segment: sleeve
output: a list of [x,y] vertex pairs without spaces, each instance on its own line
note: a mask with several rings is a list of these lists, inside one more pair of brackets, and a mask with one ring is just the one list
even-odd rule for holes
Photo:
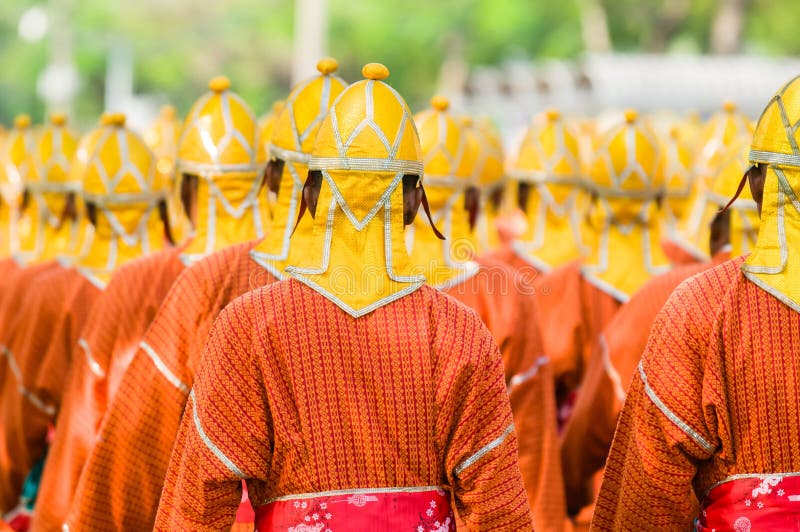
[[95,527],[106,529],[152,529],[171,453],[191,388],[194,369],[189,367],[191,352],[200,341],[196,337],[205,340],[213,318],[205,294],[199,286],[198,276],[190,268],[180,275],[166,297],[133,357],[101,422],[97,443],[92,449],[80,478],[69,520],[71,528],[80,530]]
[[509,345],[517,352],[511,357],[504,356],[505,361],[512,357],[515,361],[513,374],[508,383],[508,393],[519,445],[519,464],[534,519],[534,528],[544,530],[556,530],[563,527],[566,517],[564,501],[564,488],[561,475],[554,386],[552,368],[549,360],[543,351],[539,329],[537,308],[533,297],[523,297],[516,317],[513,338]]
[[220,315],[210,335],[182,422],[167,474],[156,521],[156,530],[229,530],[234,521],[235,514],[241,500],[241,479],[265,480],[270,462],[272,431],[265,390],[251,335],[250,319],[252,312],[248,295],[232,304]]
[[444,457],[448,480],[453,489],[458,514],[470,530],[506,530],[527,529],[531,527],[531,514],[518,463],[518,446],[506,388],[502,361],[497,347],[489,332],[476,316],[471,313],[467,328],[463,335],[465,341],[463,353],[450,353],[454,358],[471,362],[460,365],[456,375],[444,375],[447,398],[441,406],[439,415],[448,427],[444,435]]
[[594,529],[689,529],[697,511],[698,503],[692,484],[699,462],[710,459],[719,446],[714,408],[704,405],[704,378],[703,365],[714,335],[708,302],[701,303],[685,285],[674,293],[656,320],[642,360],[629,390],[606,465],[605,475],[596,507],[593,523]]

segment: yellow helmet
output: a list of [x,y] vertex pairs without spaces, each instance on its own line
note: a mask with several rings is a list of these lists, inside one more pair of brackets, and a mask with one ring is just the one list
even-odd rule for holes
[[427,220],[420,216],[416,218],[412,229],[406,233],[406,241],[413,263],[425,266],[429,284],[444,289],[455,284],[477,272],[477,265],[471,260],[477,251],[477,245],[471,230],[469,214],[465,208],[464,193],[467,188],[478,185],[477,165],[480,154],[479,138],[473,127],[464,120],[457,119],[448,112],[449,100],[441,95],[431,98],[431,108],[416,114],[415,119],[420,139],[424,168],[427,197],[435,224],[442,227],[445,240],[441,240],[429,228]]
[[25,184],[30,180],[33,169],[33,154],[35,150],[35,138],[30,118],[27,114],[17,115],[14,121],[14,126],[5,140],[0,158],[0,174],[2,178],[0,184],[0,191],[6,203],[16,207],[21,197],[22,190]]
[[731,102],[725,102],[722,109],[711,117],[700,135],[699,146],[695,154],[692,169],[693,178],[690,195],[685,205],[684,215],[670,231],[670,239],[681,248],[698,260],[705,260],[709,259],[708,234],[708,226],[714,218],[709,209],[709,195],[711,187],[722,165],[730,160],[731,149],[748,139],[752,131],[752,125],[749,119],[737,110],[736,105]]
[[[76,150],[70,163],[67,175],[67,181],[75,184],[78,190],[82,189],[84,177],[88,168],[89,163],[98,143],[103,136],[106,128],[111,125],[113,114],[104,112],[99,119],[96,127],[81,137],[77,145]],[[86,253],[87,247],[91,244],[94,229],[85,215],[85,203],[82,195],[76,195],[76,203],[77,219],[73,227],[71,243],[69,248],[59,259],[64,266],[72,265],[75,260]]]
[[773,98],[764,110],[759,120],[753,135],[749,160],[754,163],[768,164],[775,167],[792,169],[800,167],[800,130],[797,126],[800,115],[800,75],[782,88]]
[[319,129],[308,169],[321,171],[323,177],[314,224],[321,256],[309,257],[307,250],[298,250],[292,245],[292,264],[286,272],[332,301],[352,316],[358,317],[414,291],[424,283],[424,276],[415,275],[407,254],[403,237],[403,175],[422,176],[423,168],[419,138],[412,116],[403,98],[384,81],[390,73],[383,64],[371,63],[361,71],[366,79],[350,85],[333,104]]
[[35,162],[28,189],[46,192],[55,192],[62,193],[79,191],[81,186],[80,180],[76,180],[70,172],[70,164],[77,150],[78,140],[75,134],[67,128],[67,118],[65,114],[58,113],[52,115],[48,126],[44,128],[36,144]]
[[279,100],[274,102],[270,111],[259,119],[257,125],[259,133],[259,139],[257,160],[264,161],[269,159],[269,151],[275,124],[278,118],[285,106],[285,100]]
[[431,108],[419,113],[414,117],[420,139],[422,153],[425,166],[425,179],[428,187],[435,186],[461,190],[467,186],[477,184],[476,168],[480,149],[476,135],[468,133],[468,128],[449,114],[449,100],[441,96],[435,96],[430,100]]
[[481,191],[481,206],[474,230],[476,237],[479,252],[487,252],[498,248],[501,244],[499,232],[497,226],[497,218],[507,211],[508,199],[505,195],[506,175],[504,164],[505,156],[501,136],[494,124],[487,118],[481,118],[476,121],[468,121],[467,126],[473,128],[478,138],[479,150],[478,160],[476,164],[476,172],[478,184]]
[[517,158],[510,172],[511,177],[517,180],[532,183],[552,183],[574,185],[581,183],[581,163],[579,137],[569,124],[563,120],[560,112],[556,109],[550,109],[543,114],[537,117],[529,127],[520,146]]
[[154,155],[140,136],[125,128],[125,116],[119,112],[110,117],[110,127],[106,128],[96,146],[83,179],[83,193],[86,201],[99,205],[111,203],[150,202],[154,199],[164,198],[167,191],[167,183],[157,177]]
[[524,206],[525,224],[524,231],[512,244],[515,254],[541,271],[547,271],[580,257],[580,217],[578,213],[578,201],[581,195],[580,186],[585,180],[581,177],[583,170],[579,135],[557,109],[550,109],[534,118],[527,130],[510,173],[515,182],[530,184],[530,191]]
[[98,287],[104,287],[117,267],[144,254],[161,249],[165,243],[163,227],[159,219],[157,204],[166,197],[168,186],[157,174],[155,157],[142,138],[125,127],[125,115],[116,113],[109,116],[88,162],[83,181],[83,196],[85,201],[96,209],[95,231],[87,250],[76,263],[77,270]]
[[103,113],[98,121],[98,125],[93,129],[81,137],[69,169],[68,181],[82,184],[86,172],[92,155],[93,155],[98,143],[104,134],[105,128],[111,125],[114,117],[114,113]]
[[249,106],[237,95],[230,91],[230,81],[224,75],[212,79],[209,83],[209,92],[193,105],[186,118],[178,146],[177,164],[178,171],[206,178],[228,173],[257,173],[260,169],[260,163],[257,159],[257,132],[255,118]]
[[597,197],[597,208],[591,215],[598,234],[592,250],[581,272],[591,283],[623,303],[651,277],[666,272],[670,265],[662,250],[660,226],[655,216],[657,199],[663,188],[663,176],[658,173],[659,145],[653,134],[642,122],[635,111],[629,110],[624,113],[624,121],[606,130],[601,136],[590,167],[591,186]]
[[310,166],[314,170],[366,172],[372,178],[372,172],[400,172],[422,176],[424,167],[421,157],[421,151],[418,133],[405,101],[392,87],[381,81],[388,77],[389,71],[385,66],[377,63],[370,63],[361,70],[366,79],[356,83],[347,88],[331,108],[317,135]]
[[693,181],[692,162],[692,153],[688,145],[684,142],[681,131],[678,126],[672,126],[661,144],[661,155],[659,163],[659,170],[660,178],[664,185],[665,196],[664,209],[668,224],[672,225],[675,221],[684,217],[688,208]]
[[320,75],[309,78],[294,88],[286,100],[285,107],[276,120],[271,141],[270,156],[287,161],[307,163],[318,131],[331,105],[348,85],[335,74],[339,67],[335,59],[327,58],[318,62],[317,67]]
[[750,137],[753,132],[753,124],[749,118],[739,111],[735,103],[731,101],[727,101],[722,104],[722,109],[710,117],[699,136],[699,145],[695,154],[694,169],[698,178],[703,180],[701,184],[706,190],[713,179],[716,169],[714,163],[717,159],[716,152],[726,150],[743,137]]
[[193,105],[186,118],[178,148],[177,170],[181,174],[198,176],[195,225],[192,239],[184,249],[180,259],[187,265],[215,251],[235,243],[264,237],[269,219],[267,198],[259,194],[261,175],[265,160],[259,160],[260,144],[254,114],[244,100],[230,90],[230,81],[225,77],[215,77],[209,83],[209,91]]
[[72,223],[62,223],[62,216],[67,204],[68,194],[78,192],[81,184],[69,180],[69,166],[77,147],[77,138],[66,127],[67,117],[62,114],[55,114],[51,116],[50,124],[43,128],[36,143],[35,151],[32,155],[33,165],[25,187],[29,194],[29,200],[20,230],[19,252],[16,256],[20,262],[27,263],[38,261],[46,261],[68,253],[74,236]]
[[472,123],[479,138],[479,156],[476,164],[477,180],[482,189],[490,189],[501,185],[505,182],[506,174],[504,165],[505,157],[501,135],[494,123],[487,118],[482,118]]
[[[595,152],[589,169],[590,187],[598,196],[612,200],[624,199],[629,201],[616,202],[615,216],[623,218],[630,200],[652,200],[662,191],[663,178],[657,170],[659,147],[653,132],[638,121],[638,112],[631,110],[625,112],[624,121],[611,128],[603,134]],[[634,207],[637,215],[640,208]]]
[[336,75],[338,64],[332,57],[320,60],[317,65],[318,75],[309,78],[296,85],[280,108],[275,118],[268,147],[271,159],[284,161],[270,233],[251,252],[252,258],[276,277],[283,278],[289,253],[290,239],[301,248],[312,241],[313,225],[309,216],[296,225],[301,199],[302,189],[308,174],[308,164],[318,130],[331,105],[345,89],[347,84]]
[[797,76],[782,87],[772,98],[762,113],[754,132],[749,157],[752,163],[768,165],[763,192],[759,234],[754,251],[750,254],[742,268],[746,277],[796,311],[800,311],[800,286],[797,282],[800,271],[800,254],[791,243],[800,238],[800,211],[796,199],[800,193],[800,132],[797,126],[800,121],[800,76]]

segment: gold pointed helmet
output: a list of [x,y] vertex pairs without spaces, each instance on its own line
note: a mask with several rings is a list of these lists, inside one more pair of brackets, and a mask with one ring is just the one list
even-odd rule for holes
[[746,277],[796,311],[800,311],[800,284],[796,281],[800,275],[800,257],[795,244],[799,239],[800,213],[797,198],[800,193],[800,120],[800,76],[796,76],[777,91],[763,111],[754,132],[749,153],[749,161],[762,166],[767,165],[763,189],[759,234],[755,248],[741,268]]
[[479,153],[476,165],[477,181],[482,189],[491,189],[504,183],[506,175],[504,166],[505,156],[501,135],[494,123],[487,118],[481,118],[471,123],[477,135],[479,143]]
[[78,140],[75,134],[68,129],[66,114],[55,114],[51,117],[50,124],[43,129],[36,144],[36,150],[34,156],[35,162],[27,188],[33,195],[38,195],[41,200],[40,208],[47,208],[47,218],[51,227],[56,227],[60,225],[60,221],[70,194],[74,194],[80,191],[82,184],[80,180],[73,180],[74,175],[70,171],[70,166],[78,146]]
[[386,66],[376,63],[370,63],[361,70],[366,79],[356,83],[347,88],[333,105],[318,132],[309,168],[315,170],[338,170],[358,173],[363,172],[371,176],[375,172],[400,172],[423,176],[423,167],[419,137],[415,124],[404,100],[391,86],[382,82],[389,74]]
[[209,91],[194,104],[186,118],[178,146],[177,171],[205,178],[231,173],[252,175],[259,172],[264,161],[257,161],[257,147],[258,137],[255,117],[246,102],[230,90],[230,81],[224,75],[212,79],[209,83]]
[[112,124],[114,113],[103,113],[100,118],[96,127],[81,137],[78,143],[77,148],[70,166],[68,180],[74,182],[82,184],[86,172],[92,155],[93,155],[98,143],[102,137],[105,129]]
[[345,89],[348,85],[335,73],[339,70],[337,60],[330,58],[320,60],[317,64],[319,75],[311,77],[294,88],[286,100],[284,108],[277,118],[273,131],[270,148],[270,157],[282,159],[286,162],[307,164],[319,129],[331,105]]
[[773,98],[762,113],[754,132],[752,140],[749,158],[751,162],[771,165],[782,168],[800,168],[800,75],[784,86]]
[[109,117],[108,126],[102,129],[102,133],[89,160],[83,179],[83,193],[86,201],[99,206],[114,204],[139,203],[152,203],[165,197],[168,189],[167,184],[157,175],[155,157],[142,138],[125,127],[125,115],[116,112]]
[[602,133],[594,152],[589,168],[590,187],[597,196],[606,201],[613,216],[620,221],[629,221],[640,216],[642,211],[642,202],[653,200],[662,192],[663,182],[657,168],[659,153],[659,146],[654,134],[639,118],[637,111],[629,110],[624,113],[624,120]]
[[78,140],[75,134],[67,128],[67,115],[58,113],[51,116],[50,123],[42,131],[36,144],[35,161],[28,189],[44,192],[65,193],[80,191],[81,181],[74,178],[70,171],[70,165],[77,150]]
[[527,130],[519,149],[518,155],[509,173],[515,180],[532,183],[548,183],[574,185],[581,184],[581,161],[579,136],[563,118],[557,109],[550,109],[542,115],[536,117]]
[[425,166],[425,178],[429,193],[435,194],[435,187],[462,190],[468,186],[477,184],[476,168],[480,151],[477,134],[462,121],[458,121],[448,112],[450,100],[441,96],[435,96],[430,100],[431,108],[418,113],[414,118],[419,133],[421,148]]
[[663,140],[661,147],[661,156],[659,160],[659,172],[664,185],[665,197],[670,214],[677,219],[684,217],[687,208],[693,182],[692,159],[692,152],[688,144],[684,141],[682,132],[676,124],[669,129],[668,135]]
[[[403,236],[403,175],[422,176],[423,168],[419,138],[411,113],[402,97],[384,81],[390,74],[383,64],[371,63],[362,68],[365,79],[348,86],[333,104],[318,131],[308,170],[321,172],[323,179],[314,224],[322,239],[321,264],[304,252],[293,261],[287,273],[310,286],[353,316],[358,317],[414,291],[424,283],[424,276],[417,275],[409,260]],[[343,290],[342,281],[353,284]]]
[[734,143],[744,137],[750,137],[753,132],[753,124],[747,116],[740,112],[734,102],[725,101],[721,110],[712,115],[703,128],[699,138],[699,145],[696,151],[694,165],[694,171],[697,178],[705,188],[709,187],[716,171],[716,163],[719,159],[718,152],[727,150]]
[[7,204],[16,206],[20,200],[23,188],[31,178],[30,174],[33,172],[35,144],[35,140],[30,118],[27,114],[17,115],[14,121],[14,126],[5,139],[0,156],[0,193]]

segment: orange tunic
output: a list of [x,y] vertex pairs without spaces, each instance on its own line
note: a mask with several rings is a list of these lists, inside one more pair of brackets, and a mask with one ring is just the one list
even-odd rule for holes
[[[6,355],[6,345],[13,331],[17,326],[17,321],[20,316],[19,310],[27,299],[34,279],[43,274],[59,268],[58,262],[52,261],[21,268],[14,259],[8,259],[0,264],[0,275],[2,279],[3,287],[0,296],[0,386],[4,382],[6,371],[10,370],[9,359]],[[2,394],[0,394],[0,401],[2,401]]]
[[143,530],[152,528],[170,456],[203,347],[215,318],[228,302],[249,290],[272,283],[276,279],[251,259],[249,253],[257,242],[248,242],[224,249],[197,262],[178,277],[155,316],[119,385],[117,395],[109,405],[99,431],[98,441],[88,457],[77,488],[68,522],[72,530]]
[[8,511],[16,504],[24,479],[36,461],[43,456],[48,428],[59,408],[72,351],[90,308],[101,291],[75,270],[58,268],[38,277],[26,296],[24,305],[19,310],[18,326],[8,340],[6,356],[15,369],[4,374],[0,404],[0,502],[3,511]]
[[37,498],[43,503],[36,505],[32,522],[32,530],[58,530],[66,519],[79,477],[87,456],[93,445],[102,415],[138,344],[172,283],[184,267],[180,259],[181,248],[171,248],[134,261],[120,268],[94,306],[78,342],[78,356],[74,357],[57,422],[54,438],[50,447]]
[[556,396],[561,418],[565,420],[568,416],[569,401],[581,382],[589,359],[599,341],[600,333],[621,306],[620,302],[588,281],[581,273],[581,262],[575,261],[538,278],[534,284],[539,309],[540,323],[546,354],[552,362],[556,386]]
[[566,517],[563,485],[561,479],[555,401],[552,368],[543,350],[538,323],[538,311],[531,287],[512,268],[488,258],[478,260],[480,267],[475,275],[446,290],[447,294],[457,299],[476,311],[500,347],[519,446],[519,463],[534,518],[535,530],[562,530]]
[[698,501],[713,485],[736,475],[800,472],[800,449],[796,437],[800,419],[800,375],[797,370],[796,354],[800,352],[800,314],[742,276],[741,256],[693,277],[678,287],[656,319],[645,353],[628,392],[607,464],[593,525],[598,530],[641,529],[688,529],[697,515]]
[[531,516],[517,462],[517,445],[505,384],[502,361],[491,335],[471,310],[427,285],[360,318],[352,318],[329,300],[293,279],[248,294],[237,300],[221,314],[213,330],[186,411],[165,485],[155,529],[160,530],[223,530],[231,525],[241,494],[240,478],[245,478],[255,507],[277,497],[364,488],[441,487],[451,492],[459,514],[470,530],[532,530]]
[[565,486],[577,508],[591,503],[594,495],[583,491],[594,473],[602,468],[608,453],[628,386],[644,351],[653,321],[673,290],[684,280],[729,258],[729,253],[718,253],[711,262],[692,264],[676,268],[649,281],[627,303],[623,305],[603,331],[601,339],[590,360],[571,415],[562,435],[561,450]]
[[59,268],[59,263],[55,261],[50,261],[36,264],[25,267],[21,266],[13,259],[7,259],[0,264],[0,276],[2,276],[2,293],[0,293],[0,342],[4,345],[12,331],[15,323],[19,316],[19,309],[27,298],[27,292],[31,287],[32,280],[40,274]]

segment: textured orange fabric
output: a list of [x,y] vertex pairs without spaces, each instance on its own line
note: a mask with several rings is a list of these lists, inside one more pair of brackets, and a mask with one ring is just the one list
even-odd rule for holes
[[256,506],[280,496],[344,489],[419,486],[442,486],[452,491],[459,514],[470,530],[531,530],[531,516],[517,461],[517,444],[504,380],[502,361],[491,335],[473,311],[427,285],[356,320],[329,300],[293,279],[247,294],[223,311],[213,330],[186,411],[165,485],[155,529],[160,530],[220,530],[230,527],[241,495],[240,478],[246,478],[251,499]]
[[182,273],[169,291],[132,359],[113,400],[109,405],[99,431],[98,441],[90,453],[81,475],[68,522],[72,530],[144,530],[152,528],[171,452],[202,350],[214,320],[225,305],[248,290],[274,282],[275,278],[251,259],[249,253],[257,242],[247,242],[217,252],[197,262]]
[[656,320],[640,366],[629,389],[607,464],[593,525],[598,530],[641,529],[688,529],[697,512],[698,499],[716,483],[738,474],[800,472],[800,449],[796,437],[800,419],[800,385],[795,354],[800,353],[800,315],[741,275],[742,256],[688,279],[674,291]]
[[[0,386],[5,381],[5,372],[10,370],[9,360],[5,353],[6,344],[17,324],[20,315],[19,309],[27,298],[34,279],[47,272],[60,267],[55,261],[38,264],[20,268],[14,259],[8,259],[0,262],[0,315]],[[0,401],[2,401],[2,394],[0,394]]]
[[475,310],[498,344],[504,363],[505,376],[519,445],[519,463],[534,518],[534,529],[539,530],[562,530],[566,518],[563,483],[561,478],[555,402],[552,369],[543,349],[538,323],[538,311],[531,286],[520,272],[489,258],[476,260],[481,266],[475,275],[448,289],[446,293]]
[[19,309],[23,304],[31,287],[31,282],[35,277],[59,267],[57,261],[51,261],[22,267],[13,259],[8,259],[0,263],[1,288],[0,299],[0,344],[4,345],[14,326],[14,322],[19,318]]
[[98,427],[107,404],[146,329],[171,285],[184,267],[180,259],[181,248],[172,248],[137,260],[120,268],[95,304],[82,332],[77,353],[73,360],[56,426],[55,434],[49,450],[37,498],[41,503],[36,505],[30,530],[59,530],[67,516],[81,470],[94,443]]
[[[18,272],[22,270],[15,260],[12,258],[8,257],[0,260],[0,309],[3,306],[9,292],[15,288],[16,284],[14,278]],[[4,325],[3,317],[0,313],[0,333]]]
[[649,281],[617,312],[603,331],[602,337],[590,359],[571,415],[562,435],[561,454],[565,486],[570,496],[571,511],[575,512],[583,506],[592,502],[595,494],[586,490],[592,475],[603,466],[612,440],[626,391],[644,351],[653,321],[673,290],[684,280],[728,259],[729,253],[718,253],[711,262],[692,264],[676,268]]
[[0,403],[0,503],[3,511],[7,511],[16,504],[23,481],[32,466],[44,454],[47,431],[58,409],[70,363],[72,348],[85,321],[92,304],[101,291],[74,270],[58,268],[39,277],[26,294],[23,306],[19,310],[18,325],[7,343],[7,356],[19,370],[5,372]]
[[577,389],[583,377],[589,358],[596,347],[603,329],[620,307],[621,303],[586,280],[581,273],[581,263],[576,261],[537,278],[534,284],[539,310],[540,322],[545,352],[552,362],[556,386],[556,397],[559,408],[567,401],[571,393]]

